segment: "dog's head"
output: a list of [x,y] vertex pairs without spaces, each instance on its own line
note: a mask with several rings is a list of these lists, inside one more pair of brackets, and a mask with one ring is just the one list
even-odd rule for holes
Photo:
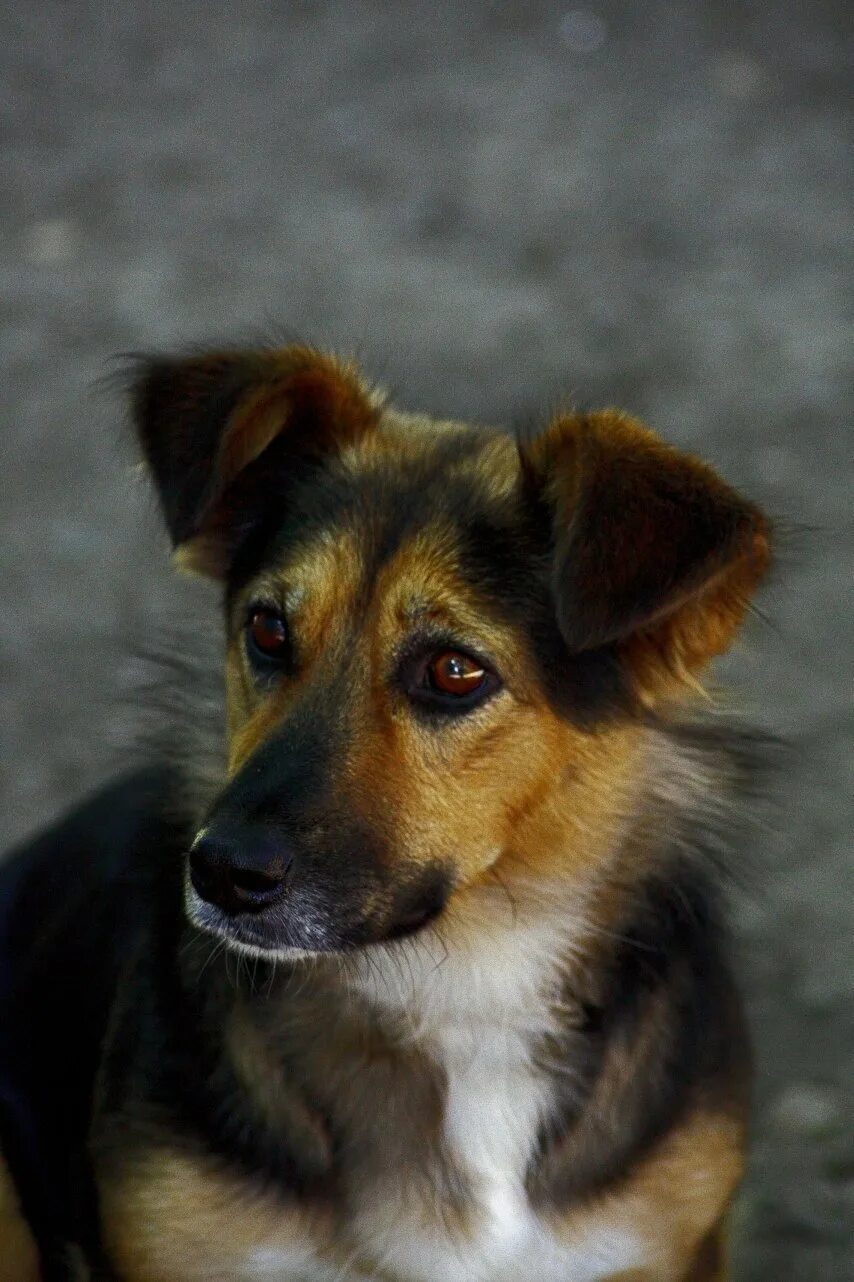
[[229,778],[188,855],[188,907],[196,923],[242,947],[267,953],[344,951],[406,935],[465,902],[490,878],[570,878],[601,856],[631,804],[643,713],[696,684],[696,672],[729,644],[769,557],[763,517],[702,463],[663,444],[639,423],[616,411],[561,415],[525,444],[501,432],[397,413],[346,363],[304,347],[145,360],[136,370],[133,399],[136,426],[180,563],[225,585]]

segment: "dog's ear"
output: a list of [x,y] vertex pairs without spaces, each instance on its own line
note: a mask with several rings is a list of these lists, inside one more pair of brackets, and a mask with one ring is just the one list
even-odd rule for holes
[[615,410],[584,415],[559,415],[543,433],[519,448],[524,481],[549,520],[553,552],[553,585],[559,628],[569,649],[576,654],[613,645],[630,674],[636,691],[645,702],[675,680],[687,680],[711,658],[728,647],[769,561],[769,529],[761,512],[724,483],[708,465],[665,444],[642,424]]
[[134,362],[130,382],[134,426],[158,493],[165,521],[181,566],[219,578],[226,573],[235,548],[259,515],[252,508],[266,496],[262,475],[266,453],[280,438],[294,458],[316,457],[354,441],[377,421],[381,401],[363,382],[353,365],[300,345],[276,350],[216,352],[176,357],[145,357]]

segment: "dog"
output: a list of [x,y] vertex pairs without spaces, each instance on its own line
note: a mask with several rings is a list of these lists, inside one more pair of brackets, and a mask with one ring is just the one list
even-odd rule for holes
[[89,1277],[134,1282],[719,1282],[727,1276],[724,1223],[744,1165],[750,1063],[739,1000],[726,957],[720,871],[729,823],[749,776],[750,739],[703,710],[702,670],[731,644],[769,563],[769,521],[708,468],[619,411],[561,412],[526,437],[400,411],[348,361],[299,345],[140,358],[129,375],[133,423],[180,567],[221,582],[225,633],[225,757],[221,778],[198,792],[166,761],[126,776],[4,864],[0,1115],[3,1282]]

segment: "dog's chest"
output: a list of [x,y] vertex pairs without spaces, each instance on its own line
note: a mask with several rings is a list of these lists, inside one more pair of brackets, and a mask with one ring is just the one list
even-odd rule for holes
[[635,1242],[621,1236],[571,1243],[564,1241],[532,1210],[525,1187],[525,1175],[532,1157],[539,1126],[549,1107],[549,1085],[531,1065],[528,1045],[509,1030],[468,1026],[445,1027],[433,1041],[432,1052],[444,1072],[447,1090],[437,1159],[454,1172],[463,1191],[461,1206],[440,1207],[429,1190],[448,1183],[448,1171],[415,1170],[407,1183],[390,1174],[387,1182],[360,1206],[352,1224],[360,1241],[387,1276],[429,1282],[503,1282],[528,1278],[544,1282],[594,1282],[639,1263]]
[[554,1028],[543,1018],[542,984],[528,981],[529,962],[516,934],[505,950],[493,949],[483,966],[425,965],[424,979],[394,970],[376,980],[376,967],[367,968],[363,996],[411,1026],[411,1036],[385,1068],[367,1066],[339,1079],[337,1106],[346,1110],[346,1156],[339,1171],[339,1192],[323,1211],[248,1189],[242,1177],[210,1169],[194,1171],[172,1154],[128,1195],[111,1185],[106,1199],[120,1198],[115,1217],[130,1233],[119,1253],[130,1265],[121,1274],[124,1282],[327,1282],[342,1278],[389,1282],[601,1282],[643,1265],[645,1253],[628,1220],[595,1214],[585,1223],[574,1217],[572,1231],[537,1215],[528,1198],[524,1180],[535,1153],[539,1128],[552,1106],[554,1084],[534,1065],[533,1046]]
[[[526,1047],[512,1033],[474,1028],[444,1029],[430,1048],[447,1081],[438,1143],[426,1153],[413,1152],[403,1169],[377,1151],[368,1162],[355,1161],[343,1205],[321,1215],[246,1188],[245,1182],[222,1171],[194,1168],[181,1156],[165,1153],[151,1162],[146,1183],[106,1190],[106,1215],[118,1232],[113,1248],[125,1282],[290,1282],[335,1282],[343,1277],[368,1282],[602,1282],[644,1263],[640,1242],[633,1234],[597,1225],[565,1237],[534,1213],[525,1191],[525,1175],[549,1097],[548,1085],[530,1065]],[[394,1134],[394,1110],[389,1110],[389,1153],[399,1153],[401,1136]],[[380,1111],[393,1101],[376,1100]]]
[[528,1041],[508,1029],[467,1023],[444,1023],[424,1045],[445,1079],[444,1103],[437,1145],[421,1152],[413,1151],[409,1164],[384,1163],[379,1153],[370,1164],[373,1178],[364,1178],[358,1164],[348,1194],[348,1216],[341,1229],[342,1259],[350,1258],[353,1276],[392,1282],[598,1282],[637,1265],[643,1261],[634,1235],[602,1230],[564,1239],[531,1208],[524,1179],[535,1148],[539,1125],[549,1109],[552,1091],[546,1078],[532,1066]]

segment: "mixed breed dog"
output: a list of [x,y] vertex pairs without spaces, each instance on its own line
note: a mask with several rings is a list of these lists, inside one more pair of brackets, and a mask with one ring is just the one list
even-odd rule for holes
[[135,426],[180,566],[222,582],[226,704],[222,773],[200,786],[164,760],[122,779],[0,866],[0,1280],[93,1279],[135,1282],[717,1282],[726,1277],[725,1217],[743,1168],[748,1068],[740,1005],[724,954],[719,865],[749,772],[750,740],[703,709],[700,673],[732,641],[770,558],[765,517],[710,470],[620,412],[562,413],[529,438],[399,411],[349,363],[304,346],[149,358],[135,364],[129,386]]

